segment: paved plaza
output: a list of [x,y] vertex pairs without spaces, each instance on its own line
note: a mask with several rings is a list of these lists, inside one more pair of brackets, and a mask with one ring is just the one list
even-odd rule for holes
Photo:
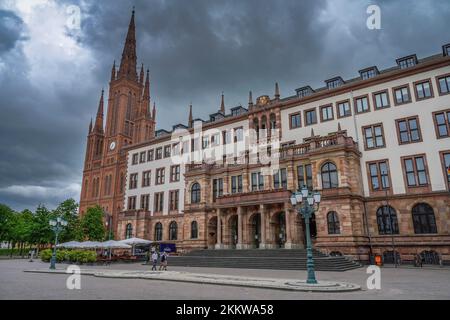
[[[284,299],[436,299],[450,299],[450,268],[417,269],[404,267],[400,268],[381,268],[381,290],[367,290],[366,281],[369,276],[364,268],[343,272],[317,272],[318,281],[348,282],[359,285],[362,290],[351,292],[323,293],[290,291],[273,289],[231,286],[143,279],[106,278],[87,275],[81,276],[81,290],[68,290],[66,286],[67,274],[29,273],[23,271],[34,269],[46,270],[49,264],[38,261],[31,263],[26,260],[8,260],[2,259],[0,263],[0,299],[148,299],[152,300],[165,299],[259,299],[263,300]],[[294,279],[302,280],[306,279],[306,271],[293,271],[234,269],[196,268],[174,267],[169,267],[170,271],[189,273],[216,275],[265,278]],[[135,264],[116,264],[109,266],[88,266],[83,268],[100,272],[119,270],[126,272],[150,271],[150,266]],[[63,264],[58,264],[58,268],[63,268],[68,266]]]

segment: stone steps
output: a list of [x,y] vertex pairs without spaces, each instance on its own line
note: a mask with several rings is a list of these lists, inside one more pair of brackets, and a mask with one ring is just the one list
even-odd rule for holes
[[[173,256],[169,257],[169,265],[177,266],[196,267],[229,268],[258,269],[297,270],[306,270],[306,250],[301,249],[291,250],[282,249],[276,250],[261,250],[256,249],[252,250],[195,250],[183,256]],[[314,258],[315,268],[318,271],[344,271],[359,268],[360,265],[343,257],[330,257],[318,251],[314,250],[313,254]]]

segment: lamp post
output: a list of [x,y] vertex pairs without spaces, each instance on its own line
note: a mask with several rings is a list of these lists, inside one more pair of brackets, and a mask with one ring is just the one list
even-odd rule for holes
[[55,243],[52,256],[51,259],[50,269],[55,269],[56,259],[56,253],[58,242],[58,237],[59,233],[63,230],[63,228],[67,226],[68,222],[63,219],[57,216],[56,220],[50,220],[49,223],[53,232],[55,233]]
[[293,192],[290,199],[292,206],[297,209],[297,213],[302,216],[305,221],[306,242],[307,254],[307,284],[318,284],[315,276],[313,255],[312,250],[310,231],[310,219],[312,218],[312,214],[318,210],[321,199],[321,194],[318,192],[309,192],[308,188],[305,185],[300,191],[300,187],[298,192]]

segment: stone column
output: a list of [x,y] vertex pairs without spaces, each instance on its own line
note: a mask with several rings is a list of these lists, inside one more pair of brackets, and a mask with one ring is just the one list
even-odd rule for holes
[[217,241],[215,247],[215,249],[223,249],[224,247],[222,243],[222,220],[221,222],[222,214],[222,209],[217,209],[217,233],[216,231],[217,237]]
[[260,209],[261,225],[261,237],[259,247],[261,249],[266,249],[266,228],[267,224],[266,222],[267,218],[267,214],[266,210],[267,210],[265,205],[260,205]]
[[239,206],[237,209],[238,221],[238,231],[237,229],[238,235],[238,241],[236,245],[236,249],[243,249],[243,209],[244,211],[243,207]]
[[286,249],[290,249],[293,248],[292,229],[292,223],[294,219],[291,217],[295,214],[294,211],[290,208],[289,204],[285,203],[284,208],[285,208],[286,230],[286,240],[285,247]]

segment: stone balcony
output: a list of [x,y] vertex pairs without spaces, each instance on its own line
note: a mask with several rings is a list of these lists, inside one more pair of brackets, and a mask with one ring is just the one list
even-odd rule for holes
[[[319,153],[334,151],[338,149],[345,149],[352,150],[359,153],[357,144],[352,138],[347,136],[346,131],[339,131],[326,136],[317,136],[306,138],[303,143],[300,144],[281,147],[278,154],[274,153],[273,156],[278,158],[277,160],[281,162],[309,156]],[[209,164],[207,163],[192,163],[186,165],[186,175],[190,176],[191,175],[206,173],[227,168],[233,168],[244,167],[250,164],[261,164],[258,160],[256,154],[252,154],[247,150],[238,157],[232,158],[227,158],[225,162]]]
[[271,190],[256,191],[244,193],[224,195],[217,198],[215,203],[215,207],[227,207],[241,205],[267,204],[280,203],[286,203],[290,201],[291,191],[284,189],[277,189]]

